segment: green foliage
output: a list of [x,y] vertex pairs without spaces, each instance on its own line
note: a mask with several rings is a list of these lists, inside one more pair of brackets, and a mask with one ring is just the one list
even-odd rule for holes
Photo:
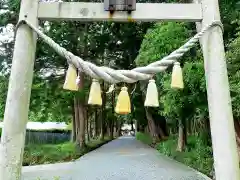
[[[40,22],[40,24],[46,34],[51,37],[59,44],[75,54],[98,65],[112,66],[116,69],[129,69],[138,66],[143,66],[160,59],[181,46],[193,35],[192,29],[194,24],[169,22],[163,22],[155,24],[151,23],[128,23],[122,24],[110,22],[87,23],[75,22],[67,22],[52,22],[47,25]],[[89,90],[90,78],[86,78],[84,85],[84,89],[79,92],[75,93],[62,90],[62,86],[64,82],[64,73],[58,73],[66,71],[67,63],[65,59],[59,56],[40,39],[38,42],[35,67],[35,73],[32,90],[29,117],[30,121],[61,121],[70,122],[72,118],[73,97],[77,96],[83,99],[87,96]],[[187,120],[187,122],[193,124],[190,128],[195,127],[197,133],[203,130],[200,127],[208,121],[208,112],[202,52],[197,47],[192,49],[187,53],[180,60],[183,70],[185,88],[181,91],[173,90],[170,87],[171,75],[171,67],[163,74],[156,75],[156,83],[159,89],[159,95],[160,107],[157,109],[159,114],[163,115],[175,128],[178,120]],[[240,75],[239,71],[240,61],[240,40],[239,27],[240,23],[239,12],[237,6],[237,1],[233,0],[228,1],[220,0],[220,5],[221,15],[225,29],[224,34],[224,40],[227,45],[227,59],[234,118],[239,120],[240,114],[240,98],[239,94],[240,84]],[[173,136],[169,140],[158,145],[158,150],[181,161],[198,168],[203,172],[208,173],[211,162],[208,155],[211,152],[205,144],[201,137],[191,137],[188,143],[187,150],[182,153],[175,152],[176,140]],[[43,149],[33,146],[28,146],[25,155],[28,159],[26,164],[36,164],[46,162],[55,162],[62,161],[61,156],[69,160],[74,159],[77,155],[72,144],[63,144],[53,147],[43,146]],[[147,122],[145,114],[145,109],[143,105],[143,92],[146,86],[145,82],[141,82],[141,89],[139,83],[132,98],[133,110],[133,114],[126,116],[116,116],[112,111],[112,103],[110,98],[108,99],[105,110],[107,122],[117,119],[122,122],[137,119],[140,126],[147,127]],[[5,26],[10,23],[16,24],[18,15],[20,1],[12,0],[0,5],[2,9],[9,10],[8,12],[0,15],[0,26]],[[0,62],[0,72],[8,74],[7,71],[11,65],[13,42],[8,42],[1,45],[4,49],[5,53],[0,55],[0,60],[5,63],[5,66]],[[5,103],[6,99],[8,79],[7,75],[5,76],[0,76],[0,118],[3,117]],[[138,133],[137,138],[142,139],[146,144],[151,144],[151,139]],[[167,0],[164,2],[180,2],[176,0]],[[44,155],[49,151],[53,153],[48,156]],[[207,161],[200,162],[204,156]],[[201,144],[205,149],[200,149]],[[47,72],[51,75],[45,76]],[[208,131],[204,125],[204,130]],[[90,107],[87,111],[91,111]],[[30,155],[32,151],[34,155]]]
[[7,90],[8,86],[7,82],[8,83],[7,77],[3,76],[0,75],[0,121],[2,120],[1,117],[2,118],[4,114],[5,104],[6,99],[7,95]]
[[236,120],[238,120],[240,116],[240,96],[239,92],[240,86],[240,73],[239,69],[240,63],[240,49],[239,51],[240,45],[240,32],[238,32],[237,35],[237,37],[229,44],[227,53],[226,54],[227,59],[229,76],[230,86],[230,90],[232,99],[233,113]]
[[[184,90],[175,90],[170,88],[171,80],[171,73],[165,72],[162,74],[156,74],[156,83],[160,93],[159,96],[160,105],[159,112],[161,115],[165,116],[169,123],[174,123],[175,125],[177,120],[197,120],[203,121],[207,113],[207,104],[206,89],[204,71],[203,59],[200,51],[193,47],[189,52],[184,55],[184,57],[180,58],[180,62],[182,62],[183,70]],[[152,29],[148,31],[143,42],[141,46],[140,52],[136,60],[136,64],[140,66],[146,65],[150,63],[158,60],[169,54],[173,51],[178,48],[185,43],[187,39],[192,36],[191,26],[187,23],[164,22],[155,25]]]
[[131,99],[133,108],[132,117],[132,118],[137,120],[139,125],[143,127],[146,127],[147,125],[146,117],[145,113],[145,109],[143,101],[142,92],[140,89],[140,85],[141,84],[137,83],[136,89]]
[[[61,81],[51,77],[46,80],[44,80],[36,76],[35,76],[32,88],[30,107],[29,118],[30,121],[36,121],[43,122],[47,121],[62,122],[68,122],[71,120],[71,116],[73,100],[74,93],[62,89],[63,79]],[[82,91],[78,92],[82,94]]]
[[187,147],[184,152],[180,152],[176,151],[177,139],[176,137],[170,137],[167,141],[159,143],[156,148],[159,152],[168,156],[174,159],[203,173],[209,176],[211,176],[213,164],[213,161],[212,148],[206,145],[199,137],[195,136],[189,136],[188,138],[188,142]]
[[81,156],[84,152],[77,152],[77,151],[74,144],[72,143],[63,143],[65,144],[53,145],[48,145],[50,144],[42,145],[33,144],[31,145],[27,145],[25,148],[24,156],[23,161],[23,165],[30,165],[43,164],[47,164],[51,163],[58,162],[70,161],[76,159]]
[[137,140],[139,140],[146,144],[151,145],[152,143],[152,139],[150,135],[139,132],[137,132],[135,136]]
[[[188,138],[188,142],[187,147],[184,152],[180,152],[176,151],[177,145],[177,137],[175,136],[170,136],[167,141],[161,142],[156,145],[156,148],[160,153],[170,157],[174,159],[203,173],[209,176],[212,176],[213,158],[212,152],[212,148],[210,147],[203,141],[197,136],[189,136]],[[151,143],[151,138],[146,134],[142,133],[138,133],[137,135],[137,139],[147,144],[149,144],[150,141]]]
[[[90,61],[98,65],[104,65],[113,67],[117,69],[126,68],[134,68],[134,63],[133,62],[136,57],[144,35],[151,23],[133,23],[123,24],[111,22],[84,23],[80,22],[64,22],[50,22],[46,23],[40,22],[43,31],[55,41],[76,55],[80,56],[85,60]],[[36,55],[35,73],[32,90],[29,117],[30,121],[71,121],[72,117],[73,97],[76,93],[69,92],[62,89],[64,81],[64,73],[59,73],[65,71],[67,68],[67,61],[63,58],[57,55],[57,53],[40,39],[39,38]],[[7,26],[8,23],[16,24],[19,10],[19,1],[14,0],[6,2],[6,9],[10,11],[1,15],[0,26]],[[13,46],[13,42],[5,43],[3,47],[7,54],[0,58],[4,60],[4,63],[10,66],[11,64]],[[76,94],[83,99],[86,100],[87,94],[91,82],[90,78],[85,78],[84,89]],[[0,99],[0,117],[2,116],[5,102],[5,98]],[[111,111],[107,111],[111,120],[113,117]],[[0,62],[0,73],[3,69]]]
[[55,145],[46,144],[44,145],[31,144],[26,146],[25,148],[23,160],[23,165],[29,165],[46,164],[64,162],[72,161],[77,159],[88,152],[93,150],[99,147],[104,144],[110,140],[107,136],[104,140],[96,139],[92,140],[88,142],[86,148],[82,149],[79,150],[74,143],[66,143]]
[[207,107],[207,98],[205,81],[204,70],[204,66],[202,62],[189,62],[185,63],[183,68],[184,86],[185,86],[183,90],[177,90],[171,89],[170,84],[171,78],[169,74],[164,75],[164,81],[162,93],[160,98],[160,102],[162,102],[164,109],[162,113],[168,120],[181,119],[183,118],[191,120],[198,119],[202,119],[206,116],[207,112],[206,105]]
[[[192,124],[190,128],[192,132],[196,132],[199,136],[192,136],[188,137],[188,142],[186,150],[183,152],[177,152],[176,149],[177,142],[176,137],[172,136],[166,141],[157,145],[157,149],[162,153],[169,156],[206,174],[211,176],[212,166],[213,162],[211,144],[209,141],[209,130],[206,125],[209,118],[208,113],[207,99],[203,60],[201,51],[194,48],[181,59],[183,71],[184,83],[185,87],[182,91],[170,89],[171,78],[171,74],[167,73],[157,75],[156,82],[159,89],[160,95],[161,108],[160,113],[164,115],[167,119],[175,128],[177,120],[187,120],[188,124]],[[224,1],[220,1],[220,7],[225,30],[224,36],[227,52],[226,54],[228,66],[228,72],[229,76],[234,118],[238,120],[240,116],[239,106],[240,108],[240,96],[239,92],[240,86],[240,75],[239,71],[240,61],[240,39],[239,26],[240,22],[239,13],[236,9],[236,1],[231,1],[227,3]],[[146,34],[140,49],[139,54],[136,60],[136,65],[141,66],[146,65],[167,55],[184,43],[187,37],[191,36],[192,31],[189,31],[189,26],[184,23],[161,23],[156,25]],[[151,144],[151,138],[147,135],[141,134],[137,134],[137,138],[148,144]]]
[[164,23],[159,23],[157,24],[152,28],[148,30],[142,43],[141,46],[138,57],[135,61],[138,66],[143,66],[156,61],[171,53],[173,50],[179,48],[186,40],[186,39],[190,37],[190,32],[187,28],[188,25],[184,23],[167,22],[162,22]]

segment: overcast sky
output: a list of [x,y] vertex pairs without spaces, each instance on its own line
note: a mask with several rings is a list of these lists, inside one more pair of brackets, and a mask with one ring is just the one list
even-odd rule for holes
[[[11,24],[9,24],[5,27],[0,27],[1,30],[0,31],[1,32],[0,35],[0,52],[4,53],[3,52],[3,48],[2,50],[1,44],[4,42],[9,42],[13,41],[14,34],[13,29],[14,31],[14,26]],[[42,2],[44,1],[45,2],[63,2],[60,0],[39,0]],[[4,9],[0,9],[0,15],[4,14],[5,13],[10,11]]]
[[[13,37],[14,35],[13,31],[14,27],[12,24],[9,24],[5,27],[0,27],[0,33],[1,31],[0,35],[0,53],[4,53],[4,49],[1,46],[3,45],[1,44],[5,42],[9,42],[13,41]],[[9,11],[7,10],[6,10],[0,9],[0,15],[1,15],[5,13]]]
[[[8,24],[4,27],[0,27],[0,54],[3,55],[4,55],[5,51],[4,47],[3,49],[3,44],[6,43],[12,42],[14,39],[14,25],[12,24]],[[0,9],[0,15],[1,15],[10,11],[6,10],[5,11],[6,7],[5,6],[5,9]],[[49,76],[52,72],[49,70],[46,71],[48,72],[43,72],[44,76]],[[44,0],[46,2],[54,2],[59,0]],[[63,74],[63,72],[62,72],[59,74]],[[5,62],[0,62],[0,63],[4,63]],[[0,74],[1,76],[1,71]],[[42,1],[44,1],[42,0],[40,0]]]

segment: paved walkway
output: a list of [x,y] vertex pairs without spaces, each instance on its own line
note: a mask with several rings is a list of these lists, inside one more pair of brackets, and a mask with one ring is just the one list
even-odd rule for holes
[[160,154],[156,151],[138,141],[133,137],[125,136],[127,137],[122,137],[107,144],[98,149],[83,156],[78,160],[74,162],[57,164],[26,167],[23,168],[23,179],[26,180],[208,180],[210,179],[197,172]]

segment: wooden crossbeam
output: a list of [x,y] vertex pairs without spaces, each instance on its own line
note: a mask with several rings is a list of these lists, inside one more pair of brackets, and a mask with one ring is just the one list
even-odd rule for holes
[[112,17],[108,12],[104,11],[104,3],[97,3],[75,2],[54,2],[50,3],[44,2],[40,2],[38,10],[38,18],[45,20],[69,20],[92,21],[116,21],[120,22],[135,21],[140,21],[144,22],[165,20],[172,21],[185,21],[196,22],[202,20],[202,9],[201,4],[180,4],[158,3],[136,3],[136,11],[133,11],[130,16],[125,12],[115,12]]

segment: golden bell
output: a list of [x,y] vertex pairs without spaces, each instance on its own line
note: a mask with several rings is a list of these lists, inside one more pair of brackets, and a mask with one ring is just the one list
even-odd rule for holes
[[155,80],[151,79],[150,81],[149,79],[149,83],[147,89],[146,97],[144,105],[146,107],[159,107],[158,92],[157,87],[155,83]]
[[70,63],[66,74],[65,82],[63,88],[64,89],[74,91],[78,91],[78,89],[79,89],[77,84],[76,83],[77,76],[77,72],[75,67],[72,65]]
[[131,113],[131,107],[130,98],[129,96],[127,87],[122,87],[121,90],[117,99],[117,103],[115,108],[115,112],[118,114],[126,115],[127,114]]
[[102,105],[101,89],[100,86],[99,81],[97,79],[93,79],[92,82],[90,89],[89,97],[88,102],[88,104],[95,105]]
[[182,72],[182,68],[181,70],[180,64],[179,62],[175,62],[173,67],[172,76],[171,84],[171,88],[182,89],[184,88],[183,77]]

